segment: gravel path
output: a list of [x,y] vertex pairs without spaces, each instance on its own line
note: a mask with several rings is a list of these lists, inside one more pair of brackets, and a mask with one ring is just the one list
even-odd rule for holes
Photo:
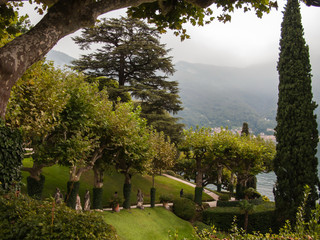
[[[215,201],[210,202],[206,202],[211,206],[209,207],[216,207],[217,200],[219,199],[219,196],[213,192],[209,190],[205,189],[204,188],[204,193],[205,193],[212,197]],[[191,183],[187,181],[185,181],[179,178],[177,178],[167,174],[161,174],[164,176],[172,179],[183,183],[190,186],[195,187],[195,184]]]

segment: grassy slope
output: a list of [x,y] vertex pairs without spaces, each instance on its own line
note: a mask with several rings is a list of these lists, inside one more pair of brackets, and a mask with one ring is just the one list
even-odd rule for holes
[[[69,168],[56,165],[54,166],[43,169],[43,174],[46,179],[43,193],[43,197],[53,196],[55,192],[56,187],[59,187],[63,194],[65,195],[66,191],[67,182],[69,178]],[[158,176],[155,178],[156,190],[156,201],[159,202],[159,196],[162,194],[171,194],[178,198],[180,190],[182,187],[185,193],[190,193],[194,194],[194,188],[184,184],[162,176]],[[118,192],[119,196],[123,198],[122,191],[124,180],[124,176],[117,173],[112,173],[112,175],[106,175],[104,181],[104,186],[103,205],[107,206],[110,199],[116,190]],[[150,203],[150,189],[152,185],[152,178],[149,176],[135,175],[132,179],[132,185],[131,204],[136,204],[136,194],[138,189],[140,188],[144,195],[144,203]],[[93,172],[89,171],[82,175],[80,182],[80,195],[83,204],[83,199],[86,189],[89,189],[92,198],[93,178]],[[32,166],[32,163],[30,159],[26,159],[23,163],[24,166]],[[29,174],[27,172],[23,172],[23,178],[22,182],[26,184],[26,178]],[[206,194],[203,194],[203,201],[210,200],[213,199]],[[21,191],[26,192],[26,187],[23,187]]]
[[148,239],[157,240],[162,240],[169,239],[169,230],[172,235],[177,231],[179,235],[178,239],[182,239],[186,237],[190,238],[193,232],[192,224],[179,218],[171,212],[161,207],[157,207],[152,209],[147,207],[145,210],[135,209],[129,210],[123,210],[118,213],[108,212],[104,212],[102,213],[106,222],[110,224],[116,228],[118,234],[122,240],[144,240]]

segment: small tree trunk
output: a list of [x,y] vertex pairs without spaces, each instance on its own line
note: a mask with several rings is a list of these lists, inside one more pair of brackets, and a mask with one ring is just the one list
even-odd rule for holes
[[248,222],[248,216],[249,216],[248,212],[245,212],[245,216],[243,217],[245,217],[244,222],[244,226],[245,232],[247,232]]
[[155,188],[155,177],[153,173],[152,178],[152,188]]
[[44,165],[34,162],[32,168],[22,167],[21,169],[22,171],[26,171],[30,173],[30,176],[27,177],[27,192],[29,196],[34,197],[38,199],[41,199],[45,180],[45,178],[41,173],[44,166]]
[[155,203],[156,189],[155,188],[151,188],[150,193],[150,198],[151,208],[155,207]]
[[222,178],[222,169],[223,171],[222,166],[219,165],[218,168],[218,172],[217,187],[217,191],[220,192],[221,192]]
[[202,205],[202,196],[203,186],[202,188],[203,180],[203,175],[201,165],[201,160],[196,160],[196,165],[197,169],[196,180],[195,197],[194,201],[200,206]]

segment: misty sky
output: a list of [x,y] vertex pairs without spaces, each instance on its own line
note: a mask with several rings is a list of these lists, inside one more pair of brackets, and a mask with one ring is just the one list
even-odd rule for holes
[[[217,21],[203,27],[194,27],[190,25],[187,26],[188,32],[191,36],[191,39],[181,42],[179,37],[174,36],[171,31],[163,35],[161,42],[166,43],[167,47],[172,49],[171,54],[175,62],[184,61],[195,63],[201,63],[213,65],[243,67],[269,62],[274,62],[275,66],[278,59],[280,32],[283,13],[284,1],[278,0],[279,7],[278,11],[272,10],[270,14],[266,14],[260,19],[252,12],[243,13],[241,9],[232,14],[232,22],[224,24]],[[320,7],[308,7],[301,2],[301,11],[303,24],[305,32],[305,38],[309,46],[311,59],[311,65],[314,57],[320,55]],[[71,40],[71,36],[69,35],[58,42],[54,49],[65,53],[77,59],[84,52],[80,51],[77,45]],[[32,14],[32,6],[26,6],[22,11],[29,14],[33,24],[34,24],[42,17]],[[117,17],[121,15],[125,16],[125,10],[124,9],[102,15],[101,17]],[[81,34],[81,29],[72,35],[72,36]]]

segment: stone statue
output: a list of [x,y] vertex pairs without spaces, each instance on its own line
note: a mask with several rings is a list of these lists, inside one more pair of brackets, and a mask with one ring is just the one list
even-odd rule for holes
[[59,188],[57,186],[55,196],[55,200],[56,204],[61,204],[62,202],[63,196]]
[[86,192],[84,200],[84,211],[89,211],[90,209],[90,194],[89,190],[86,190]]
[[79,194],[77,194],[76,201],[76,205],[75,210],[78,211],[82,211],[81,200]]
[[137,208],[144,210],[142,209],[144,209],[143,202],[143,194],[141,190],[139,189],[138,188],[137,199]]

